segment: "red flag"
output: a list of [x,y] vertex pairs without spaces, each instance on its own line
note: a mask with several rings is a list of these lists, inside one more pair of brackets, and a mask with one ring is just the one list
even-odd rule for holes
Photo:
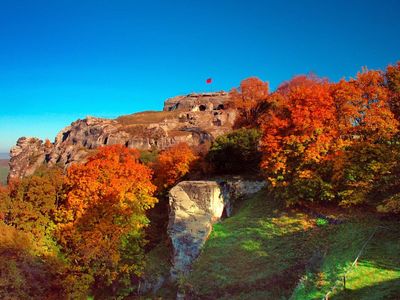
[[212,82],[212,78],[208,78],[207,80],[206,78],[206,83],[209,84],[213,83]]

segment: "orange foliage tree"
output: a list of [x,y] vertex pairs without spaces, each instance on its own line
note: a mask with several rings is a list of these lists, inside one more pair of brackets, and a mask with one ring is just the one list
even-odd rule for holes
[[264,155],[263,164],[264,169],[268,169],[270,182],[275,185],[279,181],[286,182],[287,178],[302,165],[313,162],[318,163],[329,154],[338,135],[338,131],[333,100],[329,90],[329,85],[323,82],[313,81],[310,78],[305,85],[296,85],[281,93],[279,89],[273,97],[278,100],[278,106],[272,111],[262,117],[262,123],[261,127],[264,133],[261,143]]
[[393,65],[389,65],[386,69],[386,71],[385,75],[386,81],[389,91],[389,100],[392,111],[398,120],[400,121],[400,61],[396,63],[398,64]]
[[240,114],[239,118],[237,122],[239,127],[256,127],[257,123],[257,118],[267,105],[266,100],[268,99],[269,91],[269,87],[268,83],[261,80],[253,77],[254,78],[249,78],[242,81],[239,88],[233,89],[230,93],[234,106],[238,110]]
[[[324,200],[341,199],[343,203],[349,203],[346,196],[359,194],[363,200],[356,203],[364,201],[368,192],[374,189],[371,178],[376,180],[388,173],[394,164],[389,160],[380,159],[379,163],[368,165],[361,162],[370,159],[376,162],[376,157],[383,153],[398,131],[398,124],[391,105],[391,95],[382,72],[364,69],[356,78],[348,81],[342,80],[337,83],[332,83],[314,76],[299,76],[279,87],[266,101],[275,104],[258,119],[263,132],[261,143],[263,154],[262,166],[266,173],[270,182],[289,203],[305,200]],[[368,190],[364,184],[369,184]]]
[[160,153],[152,167],[154,171],[155,178],[154,181],[158,188],[160,192],[161,192],[175,184],[180,179],[188,173],[192,164],[197,158],[191,148],[185,143],[180,143],[170,147],[164,151]]
[[342,133],[341,137],[345,142],[346,147],[342,149],[342,157],[335,160],[333,180],[339,201],[343,205],[365,203],[368,198],[378,198],[373,195],[378,182],[383,187],[381,179],[386,178],[386,182],[390,181],[387,176],[395,166],[395,160],[397,149],[393,140],[398,130],[398,123],[391,109],[390,102],[390,92],[387,86],[383,72],[365,69],[358,73],[356,78],[346,82],[342,81],[333,86],[335,102],[345,121],[342,125]]
[[390,108],[389,95],[389,91],[385,83],[384,74],[380,71],[368,70],[364,69],[362,72],[358,73],[356,79],[349,81],[352,83],[361,91],[361,98],[357,99],[358,101],[357,106],[359,113],[358,117],[354,119],[353,127],[354,133],[363,139],[369,139],[373,141],[389,139],[397,132],[398,123],[393,114]]
[[[74,264],[76,272],[69,277],[71,284],[71,289],[75,291],[82,290],[83,294],[90,285],[95,292],[102,293],[101,287],[114,286],[129,283],[131,276],[140,274],[143,266],[143,254],[142,250],[144,242],[143,228],[149,223],[144,212],[155,205],[157,199],[152,196],[156,187],[151,183],[152,171],[146,166],[139,163],[139,152],[119,145],[100,147],[97,153],[90,157],[85,164],[73,165],[68,169],[67,182],[69,189],[65,203],[65,213],[64,218],[69,220],[59,226],[59,240],[70,260]],[[86,285],[78,289],[77,285]],[[77,273],[80,280],[75,279]]]

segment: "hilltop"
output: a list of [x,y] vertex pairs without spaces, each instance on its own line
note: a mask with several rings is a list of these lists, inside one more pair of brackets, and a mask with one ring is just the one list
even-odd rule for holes
[[145,151],[161,150],[173,145],[183,142],[195,147],[208,142],[212,142],[215,138],[232,130],[236,117],[236,110],[230,107],[230,95],[224,92],[193,94],[166,99],[163,111],[146,111],[111,119],[88,117],[82,120],[78,120],[60,131],[53,142],[45,142],[36,138],[21,137],[11,151],[10,168],[10,178],[19,178],[32,174],[43,163],[50,165],[61,164],[67,166],[74,162],[82,162],[91,150],[104,145],[122,144],[129,148],[134,148]]

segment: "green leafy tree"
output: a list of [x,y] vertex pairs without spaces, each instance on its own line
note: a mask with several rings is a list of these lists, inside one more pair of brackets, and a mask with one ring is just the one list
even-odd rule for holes
[[207,160],[211,163],[217,173],[222,173],[235,174],[244,172],[247,173],[251,173],[258,172],[261,157],[261,153],[258,149],[259,141],[261,134],[259,130],[255,129],[245,129],[243,128],[219,137],[213,143],[207,156]]
[[57,221],[57,214],[58,207],[65,197],[64,182],[65,178],[61,169],[56,167],[51,168],[43,166],[38,169],[34,174],[14,182],[10,184],[9,193],[7,198],[3,205],[4,207],[5,220],[7,224],[13,226],[19,230],[32,233],[36,242],[41,243],[43,247],[54,248],[53,234]]

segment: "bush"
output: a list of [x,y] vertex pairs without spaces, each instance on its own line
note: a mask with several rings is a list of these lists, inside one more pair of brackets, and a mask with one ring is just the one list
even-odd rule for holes
[[142,164],[149,165],[153,163],[157,160],[158,155],[158,151],[156,150],[149,151],[145,150],[141,151],[140,152],[140,157],[139,159]]
[[316,225],[320,227],[322,227],[327,225],[330,223],[325,219],[321,218],[317,218],[319,219],[316,219]]
[[219,137],[218,137],[212,145],[207,157],[208,160],[216,173],[232,174],[243,173],[258,171],[261,158],[261,154],[258,149],[259,141],[261,134],[259,130],[255,129],[240,129]]
[[335,184],[341,206],[347,206],[368,203],[374,205],[391,196],[396,189],[395,185],[399,174],[395,171],[400,152],[399,147],[395,144],[388,142],[371,144],[364,141],[346,149],[342,159],[335,162],[337,171],[335,175]]

